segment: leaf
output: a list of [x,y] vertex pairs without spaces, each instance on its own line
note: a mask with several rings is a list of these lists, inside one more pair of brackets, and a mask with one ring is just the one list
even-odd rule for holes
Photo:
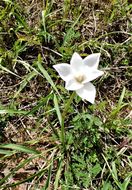
[[115,162],[112,162],[112,174],[117,181],[118,179],[117,172]]
[[54,103],[56,111],[60,125],[62,125],[62,117],[59,107],[57,98],[55,94],[54,95]]
[[118,102],[117,109],[121,110],[120,109],[121,105],[122,105],[125,94],[126,90],[125,86],[122,91],[121,95]]
[[38,56],[38,60],[37,64],[39,69],[47,80],[50,84],[52,87],[57,93],[60,97],[62,100],[61,96],[58,91],[53,81],[48,73],[44,68],[41,63],[42,62],[41,59],[40,55]]
[[46,181],[46,186],[45,184],[44,188],[40,189],[42,190],[46,190],[49,189],[49,188],[51,177],[52,168],[53,164],[53,160],[52,163],[49,168],[48,173],[48,177]]
[[2,108],[4,109],[0,109],[0,114],[22,114],[26,115],[28,112],[27,111],[19,110],[8,109]]
[[120,97],[116,107],[112,110],[111,114],[112,118],[114,116],[115,117],[124,106],[128,105],[128,103],[124,103],[123,105],[123,101],[125,94],[126,90],[125,86],[123,89]]
[[[127,176],[129,177],[126,177],[122,185],[122,190],[127,190],[127,188],[131,179],[131,176]],[[131,175],[132,175],[132,174],[131,173]]]
[[75,36],[74,30],[73,30],[75,26],[78,22],[82,14],[80,14],[76,20],[72,25],[71,27],[67,32],[64,38],[63,44],[62,47],[68,44],[71,39]]
[[95,176],[100,173],[100,172],[102,169],[100,165],[100,164],[97,163],[94,167],[92,167],[91,171],[94,176]]
[[[28,163],[32,161],[36,156],[32,157],[31,157],[27,159],[26,159],[20,163],[7,175],[1,179],[0,180],[0,188],[2,184],[9,179],[10,175],[11,176],[17,171],[21,168],[22,168]],[[7,185],[6,183],[6,187],[7,189]],[[4,189],[6,188],[1,188]],[[10,184],[9,183],[9,185],[10,185]]]
[[58,185],[60,178],[62,166],[62,160],[60,160],[59,163],[58,171],[57,172],[54,184],[54,190],[58,190]]
[[16,152],[6,150],[0,149],[0,155],[5,155],[9,156],[15,153]]
[[[50,99],[53,97],[53,94],[50,94],[40,100],[36,106],[34,107],[33,108],[33,109],[28,112],[27,115],[30,115],[34,113],[39,110],[40,107],[44,106],[44,104],[46,104],[49,100]],[[49,112],[49,111],[48,110],[48,112]],[[46,112],[45,111],[45,113],[46,113]]]
[[0,145],[0,148],[6,148],[14,150],[17,150],[19,152],[23,152],[29,154],[36,154],[34,155],[38,154],[37,155],[41,153],[38,151],[24,146],[15,144],[6,144],[4,145]]
[[19,88],[17,92],[15,93],[14,98],[16,98],[21,91],[25,88],[27,84],[31,79],[37,75],[39,74],[34,71],[33,71],[27,75],[21,83]]
[[112,187],[110,182],[105,182],[102,189],[100,190],[112,190],[114,188]]
[[19,78],[22,78],[20,76],[14,73],[5,67],[1,65],[2,59],[1,57],[0,60],[0,69],[1,69],[6,72],[11,74]]

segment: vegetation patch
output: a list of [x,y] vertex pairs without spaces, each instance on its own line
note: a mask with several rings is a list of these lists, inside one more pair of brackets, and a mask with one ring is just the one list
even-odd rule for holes
[[[89,0],[85,1],[67,0],[62,1],[54,0],[49,0],[45,1],[39,0],[1,0],[0,3],[0,189],[31,190],[107,190],[131,190],[131,170],[132,166],[131,159],[131,154],[132,100],[132,76],[131,55],[132,51],[131,34],[131,11],[132,5],[130,1],[126,0],[112,0],[103,1]],[[68,91],[65,87],[64,82],[54,68],[53,65],[65,63],[70,63],[71,58],[76,51],[84,60],[89,55],[95,53],[101,53],[99,69],[105,73],[91,83],[96,87],[96,97],[94,105],[83,99],[74,92]],[[76,77],[79,83],[83,83],[84,77],[80,76]]]

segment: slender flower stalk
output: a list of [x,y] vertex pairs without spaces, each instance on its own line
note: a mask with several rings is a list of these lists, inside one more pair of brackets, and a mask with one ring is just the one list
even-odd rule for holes
[[73,101],[73,100],[75,96],[75,92],[73,92],[70,97],[70,98],[65,106],[64,110],[62,114],[61,130],[61,139],[64,151],[65,149],[65,143],[66,145],[65,138],[65,129],[64,125],[65,117],[70,106]]

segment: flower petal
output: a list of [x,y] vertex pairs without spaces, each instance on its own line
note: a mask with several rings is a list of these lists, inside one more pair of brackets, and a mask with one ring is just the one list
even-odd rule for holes
[[94,53],[90,55],[83,59],[83,64],[84,64],[91,68],[96,69],[98,68],[99,63],[100,53]]
[[70,64],[62,63],[63,64],[59,64],[53,65],[53,66],[59,74],[62,79],[66,81],[67,80],[70,78],[71,78],[71,68]]
[[99,77],[100,75],[101,77],[104,73],[105,72],[95,69],[97,70],[92,70],[90,73],[89,68],[85,69],[85,80],[82,82],[85,83],[89,82]]
[[95,99],[96,91],[95,87],[92,83],[88,82],[90,83],[86,83],[81,89],[76,90],[76,92],[81,98],[86,100],[93,104]]
[[83,87],[83,84],[78,82],[73,78],[71,80],[67,81],[66,82],[65,88],[68,90],[74,90],[72,91],[77,90]]
[[83,60],[79,54],[75,52],[72,56],[70,63],[71,64],[71,68],[74,74],[80,72],[82,70],[83,64]]

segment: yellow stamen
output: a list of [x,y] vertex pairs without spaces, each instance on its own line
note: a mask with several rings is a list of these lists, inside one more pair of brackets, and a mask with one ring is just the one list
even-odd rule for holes
[[83,82],[85,78],[84,75],[77,75],[79,76],[75,76],[76,81],[80,83],[82,83]]

